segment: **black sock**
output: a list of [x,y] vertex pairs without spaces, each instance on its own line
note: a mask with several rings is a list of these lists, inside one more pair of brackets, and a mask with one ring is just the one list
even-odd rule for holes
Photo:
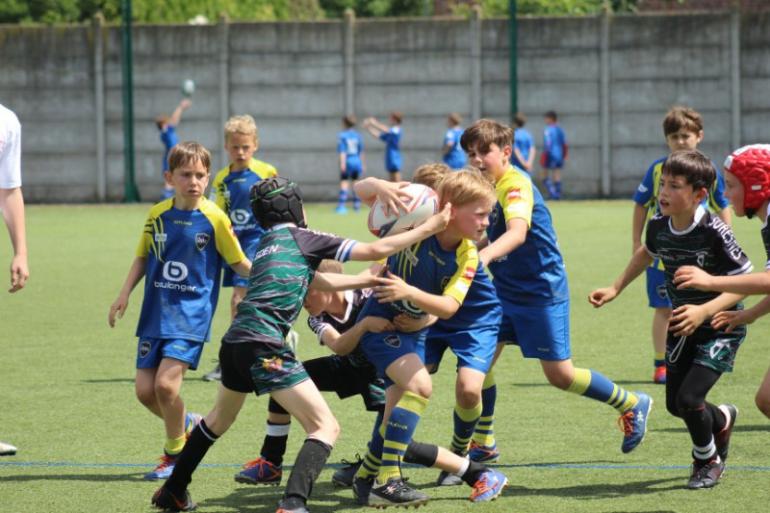
[[417,464],[429,468],[435,464],[438,456],[438,447],[435,445],[417,442],[413,440],[408,446],[403,458],[404,463]]
[[[267,433],[264,438],[262,447],[259,454],[265,459],[277,466],[281,466],[283,461],[283,457],[286,451],[288,435],[289,424],[275,424],[268,421],[267,426]],[[285,430],[287,434],[275,435],[274,431],[282,432]]]
[[479,478],[482,473],[487,470],[487,466],[469,459],[469,465],[467,470],[461,477],[462,480],[469,485],[473,486]]
[[176,461],[174,471],[163,486],[176,497],[183,497],[193,473],[208,450],[218,437],[211,432],[206,425],[205,420],[201,421],[192,432],[184,447],[183,451],[179,455]]
[[300,499],[304,506],[310,495],[315,481],[322,470],[330,454],[332,448],[323,442],[315,439],[307,438],[304,443],[298,454],[292,471],[287,482],[284,499],[289,500]]

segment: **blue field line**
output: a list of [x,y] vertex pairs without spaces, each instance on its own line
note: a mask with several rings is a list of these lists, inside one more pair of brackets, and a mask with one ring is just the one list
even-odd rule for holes
[[[587,470],[614,470],[618,471],[633,470],[663,471],[689,469],[690,465],[659,465],[605,464],[555,463],[524,463],[522,464],[495,464],[490,466],[500,469],[535,469],[558,470],[570,469]],[[0,461],[0,468],[8,467],[25,468],[41,467],[54,468],[140,468],[145,469],[156,464],[153,463],[107,463],[52,461]],[[770,466],[742,465],[729,465],[731,471],[770,472]],[[229,464],[203,463],[199,467],[208,468],[225,468],[238,469],[243,467],[239,464]],[[325,468],[340,468],[346,465],[338,463],[336,464],[327,464]],[[417,465],[408,464],[403,464],[403,468],[423,468]],[[291,470],[292,466],[286,465],[283,470]]]

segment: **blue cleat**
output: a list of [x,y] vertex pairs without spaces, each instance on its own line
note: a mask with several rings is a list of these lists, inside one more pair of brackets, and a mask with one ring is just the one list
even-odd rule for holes
[[497,462],[500,456],[500,452],[497,448],[495,443],[491,446],[487,446],[481,445],[472,440],[469,448],[468,457],[473,461],[481,463],[492,463]]
[[477,481],[473,484],[473,490],[469,499],[472,502],[486,502],[495,500],[501,494],[503,489],[507,486],[508,482],[507,478],[504,474],[492,469],[488,469],[482,473]]
[[638,398],[638,402],[636,406],[623,413],[618,420],[619,425],[624,433],[623,443],[621,447],[622,453],[628,453],[635,449],[643,440],[646,434],[648,417],[652,407],[653,401],[651,397],[644,393],[640,392],[635,392]]
[[338,214],[347,214],[347,208],[343,205],[338,205],[335,210],[335,213]]
[[203,418],[202,414],[187,412],[185,416],[185,420],[184,431],[188,438],[191,433],[196,426],[200,423]]
[[260,457],[245,464],[243,469],[234,476],[235,481],[240,483],[256,485],[267,485],[276,486],[280,484],[282,476],[282,467],[276,465],[264,458]]
[[146,474],[142,477],[146,480],[152,481],[166,479],[170,477],[174,469],[177,458],[177,455],[169,455],[164,453],[164,455],[160,457],[160,462],[155,469]]

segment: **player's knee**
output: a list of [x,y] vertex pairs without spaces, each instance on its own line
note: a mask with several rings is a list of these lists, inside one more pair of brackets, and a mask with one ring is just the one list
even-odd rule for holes
[[573,376],[571,376],[557,368],[547,371],[545,375],[549,383],[553,386],[562,390],[567,390],[571,385],[573,380]]
[[681,417],[678,407],[676,403],[676,400],[672,398],[667,398],[666,403],[666,408],[668,412],[672,415],[676,417]]
[[687,393],[681,393],[677,395],[675,407],[679,410],[679,416],[685,415],[689,412],[699,411],[703,409],[704,405],[703,399]]
[[178,397],[179,391],[179,387],[176,382],[169,380],[157,379],[154,388],[155,396],[158,401],[165,402],[172,402]]
[[755,396],[755,403],[757,407],[766,417],[770,418],[770,397],[759,392]]
[[136,396],[140,403],[146,407],[150,407],[156,403],[156,398],[154,389],[150,387],[140,387],[138,386],[135,388]]
[[469,409],[474,407],[481,402],[481,390],[476,387],[470,387],[459,385],[456,394],[456,401],[459,406],[465,409]]

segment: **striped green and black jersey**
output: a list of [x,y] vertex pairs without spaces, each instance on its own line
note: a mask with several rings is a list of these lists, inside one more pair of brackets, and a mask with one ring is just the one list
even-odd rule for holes
[[252,264],[247,293],[244,299],[238,306],[236,315],[229,329],[223,338],[223,343],[263,342],[282,343],[299,314],[309,287],[318,266],[323,259],[333,259],[342,262],[347,261],[356,242],[333,235],[296,227],[292,224],[280,224],[268,230],[262,238]]
[[685,230],[680,231],[673,229],[669,216],[657,215],[648,221],[645,243],[648,252],[655,258],[660,258],[664,265],[667,291],[674,308],[688,304],[697,305],[706,303],[718,296],[720,292],[701,291],[694,289],[677,289],[673,282],[673,277],[679,268],[686,265],[697,266],[712,275],[722,276],[749,273],[752,269],[752,264],[737,242],[731,228],[717,216],[707,211],[700,205],[696,211],[693,223]]

